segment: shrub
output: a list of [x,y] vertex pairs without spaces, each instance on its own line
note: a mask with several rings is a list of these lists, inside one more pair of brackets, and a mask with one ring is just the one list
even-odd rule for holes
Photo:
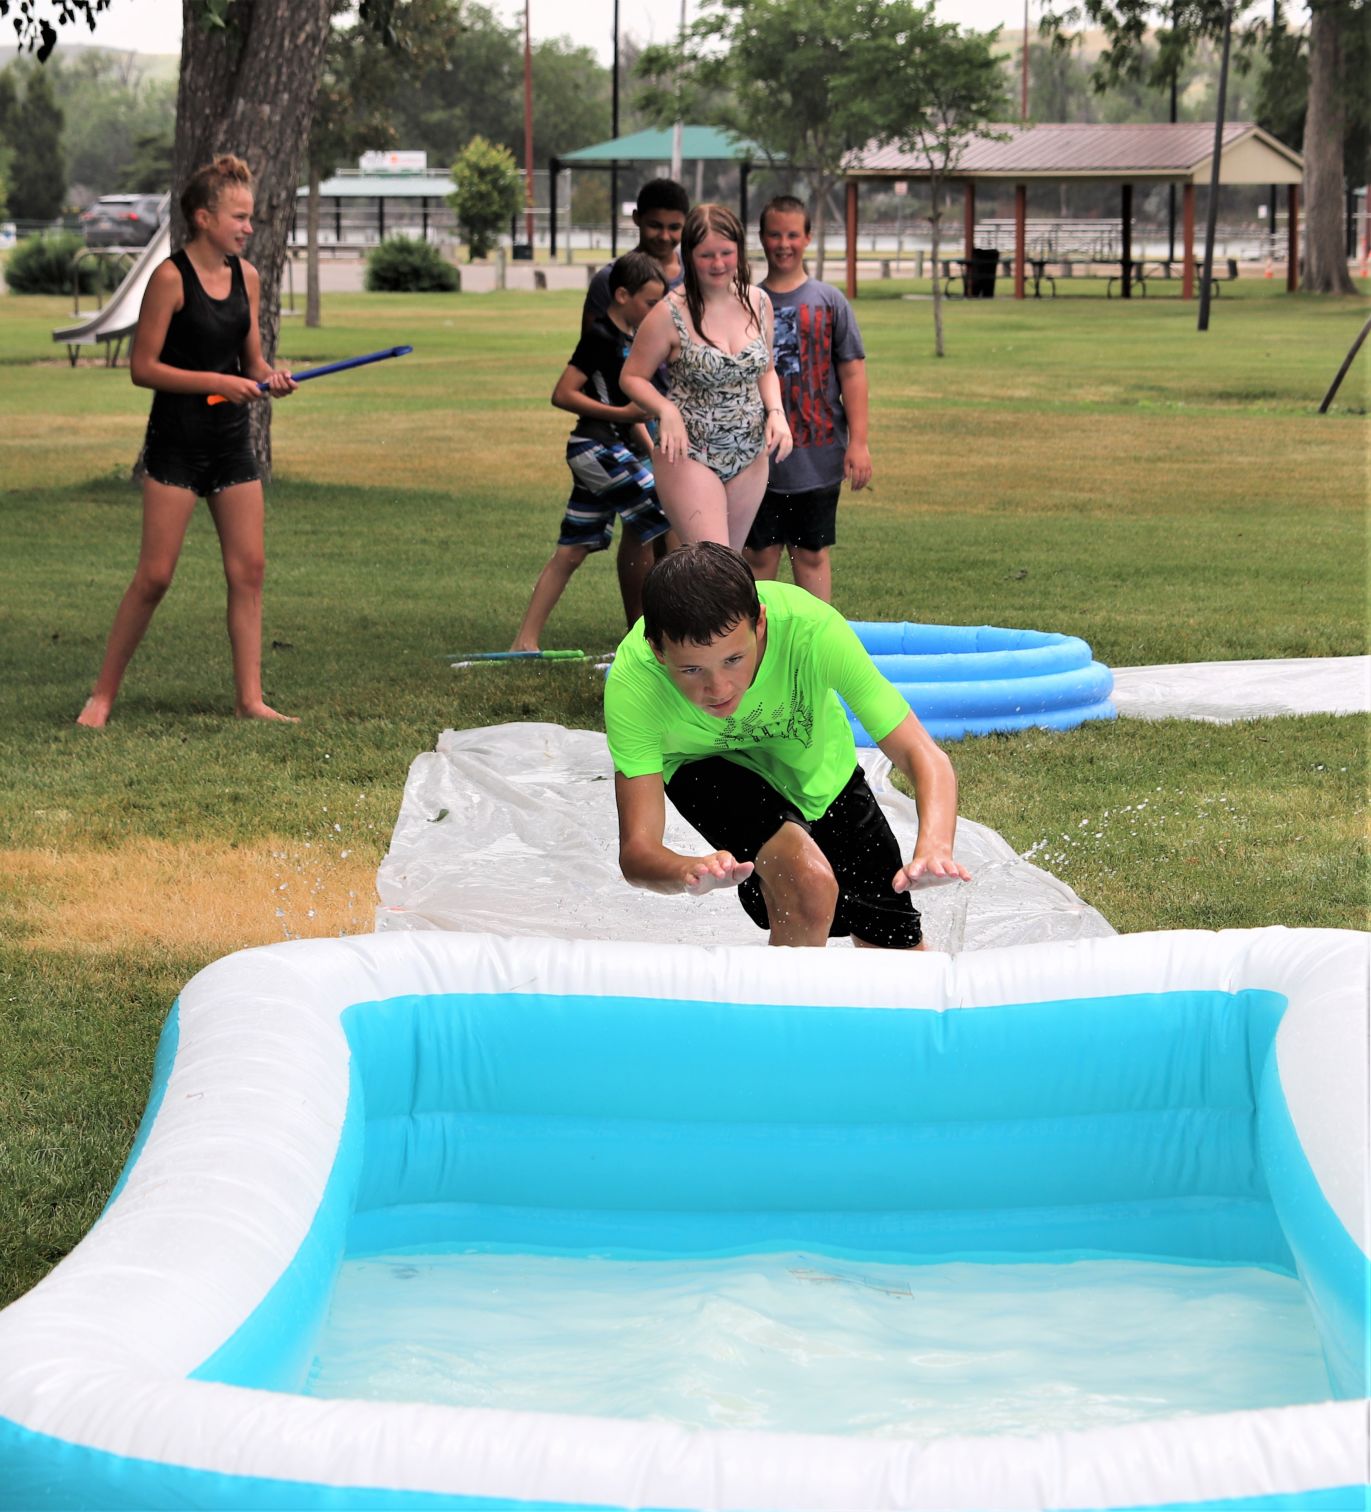
[[368,291],[397,292],[444,292],[457,290],[460,285],[457,270],[445,260],[437,249],[425,240],[396,236],[385,239],[368,257],[365,276],[365,286]]
[[485,257],[496,244],[501,228],[523,204],[524,194],[517,164],[509,149],[493,144],[479,135],[472,138],[453,163],[452,176],[456,187],[448,199],[467,238],[470,260]]
[[[69,294],[72,290],[72,260],[84,247],[82,236],[71,232],[57,231],[31,235],[19,241],[6,263],[5,278],[11,292],[23,294]],[[80,267],[81,293],[96,293],[116,287],[120,275],[108,260],[87,259]]]

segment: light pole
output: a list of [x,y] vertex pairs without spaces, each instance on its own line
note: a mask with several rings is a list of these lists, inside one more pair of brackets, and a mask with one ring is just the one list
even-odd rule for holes
[[[611,138],[617,141],[620,133],[620,9],[619,0],[613,1],[612,107]],[[611,231],[611,255],[617,254],[617,233],[619,206],[618,173],[618,159],[610,161]]]
[[[683,141],[683,126],[679,116],[680,104],[678,87],[678,116],[673,127],[671,174],[672,179],[679,183],[682,175]],[[678,46],[683,50],[686,21],[687,0],[681,0]]]
[[1216,118],[1206,221],[1205,243],[1197,323],[1197,329],[1202,332],[1208,329],[1218,206],[1226,99],[1230,58],[1233,9],[1231,3],[1224,8],[1222,46],[1216,110]]
[[1021,97],[1021,119],[1026,124],[1029,116],[1029,29],[1030,22],[1029,11],[1029,0],[1025,0],[1022,53]]
[[533,112],[530,6],[532,0],[525,0],[524,11],[524,147],[525,169],[525,240],[532,256],[534,234]]

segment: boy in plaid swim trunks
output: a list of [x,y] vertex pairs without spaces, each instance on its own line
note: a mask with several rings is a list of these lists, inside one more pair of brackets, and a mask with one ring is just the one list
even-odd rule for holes
[[[552,404],[579,417],[567,444],[566,457],[573,481],[556,548],[538,578],[511,650],[537,651],[543,627],[575,571],[591,553],[605,550],[611,545],[616,514],[639,541],[653,543],[654,555],[661,555],[669,525],[656,496],[643,409],[625,399],[618,378],[638,324],[666,294],[665,278],[655,259],[637,250],[617,259],[610,272],[610,305],[608,314],[589,323],[552,395]],[[619,578],[627,622],[631,626],[641,614],[641,587],[648,565],[639,553],[621,553]]]

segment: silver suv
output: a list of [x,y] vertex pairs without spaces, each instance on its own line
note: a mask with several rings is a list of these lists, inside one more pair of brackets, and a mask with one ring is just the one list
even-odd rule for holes
[[140,247],[146,245],[154,236],[164,216],[168,196],[152,194],[114,194],[103,196],[80,216],[80,222],[86,245],[92,247]]

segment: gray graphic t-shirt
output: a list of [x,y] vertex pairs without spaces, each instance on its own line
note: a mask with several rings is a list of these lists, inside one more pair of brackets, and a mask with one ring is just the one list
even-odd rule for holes
[[775,317],[774,357],[794,449],[784,462],[771,464],[770,487],[784,492],[803,493],[841,483],[849,432],[838,379],[838,364],[866,357],[856,319],[844,295],[831,285],[810,278],[793,291],[775,294],[764,282],[761,286],[772,302]]

